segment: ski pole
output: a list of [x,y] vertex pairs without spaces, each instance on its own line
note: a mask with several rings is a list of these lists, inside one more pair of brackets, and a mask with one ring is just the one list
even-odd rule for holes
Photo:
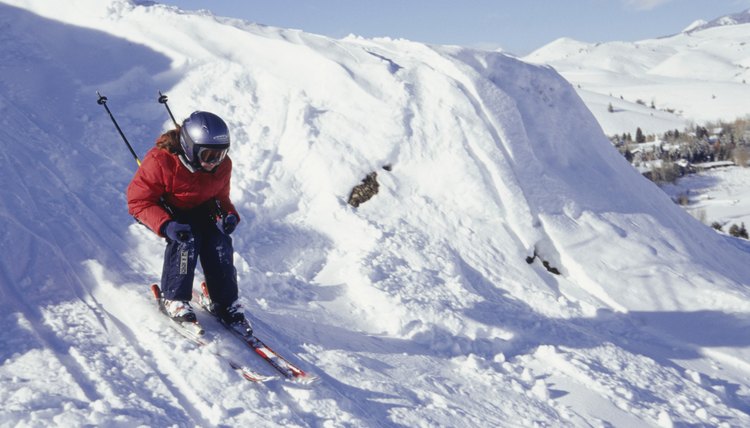
[[167,100],[168,102],[168,97],[160,91],[159,90],[159,95],[158,102],[162,104],[164,104],[169,115],[175,126],[175,127],[179,127],[179,125],[175,119],[168,105]]
[[127,146],[139,167],[141,165],[141,161],[128,141],[113,115],[107,105],[107,97],[103,96],[97,91],[98,98],[97,103],[105,108],[117,130]]
[[[97,91],[98,98],[97,103],[103,105],[109,115],[117,130],[126,144],[131,153],[136,161],[139,167],[141,166],[141,160],[140,160],[130,144],[124,134],[110,110],[107,105],[107,97],[103,96]],[[174,217],[174,211],[171,207],[162,196],[159,200],[160,203],[167,213]]]

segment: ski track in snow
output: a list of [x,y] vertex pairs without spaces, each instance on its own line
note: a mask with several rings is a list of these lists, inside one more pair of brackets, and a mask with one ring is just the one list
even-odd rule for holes
[[[0,426],[555,426],[750,426],[750,296],[747,289],[749,245],[701,226],[619,157],[571,86],[551,69],[527,64],[503,54],[385,39],[368,40],[352,36],[339,40],[127,0],[78,1],[7,0],[0,3],[0,158],[4,165],[0,229],[5,256],[0,260],[0,402]],[[148,286],[160,277],[163,242],[127,216],[123,192],[136,166],[94,96],[100,90],[138,154],[143,154],[170,121],[156,101],[157,89],[167,93],[177,118],[199,108],[220,113],[232,128],[233,197],[243,219],[234,237],[241,299],[261,339],[321,380],[310,387],[277,380],[258,385],[243,380],[216,352],[270,376],[275,371],[199,311],[211,344],[198,348],[181,338],[158,311]],[[356,210],[344,203],[349,190],[371,171],[377,171],[381,192]],[[716,218],[723,212],[721,201],[698,201]],[[726,217],[739,220],[748,214],[736,209]],[[560,269],[561,275],[549,274],[542,261]]]

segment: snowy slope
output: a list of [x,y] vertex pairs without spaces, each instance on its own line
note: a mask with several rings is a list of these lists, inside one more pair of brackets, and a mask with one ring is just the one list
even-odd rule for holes
[[[523,59],[530,62],[550,65],[574,85],[608,135],[626,132],[634,133],[637,125],[647,133],[659,133],[674,129],[683,130],[687,124],[721,120],[730,121],[750,115],[746,100],[750,95],[750,45],[746,42],[750,37],[750,24],[747,19],[750,10],[742,13],[691,26],[681,33],[667,37],[633,42],[585,43],[567,38],[560,39],[540,48]],[[614,113],[607,110],[610,102],[614,108]],[[650,109],[652,102],[656,109]],[[638,99],[645,105],[637,104]]]
[[722,168],[710,169],[697,174],[691,174],[681,178],[674,184],[665,184],[662,188],[675,200],[681,197],[687,197],[687,204],[685,208],[696,218],[704,218],[703,223],[708,224],[716,222],[722,225],[724,231],[728,231],[731,225],[750,225],[750,169],[734,166]]
[[[702,226],[629,166],[613,148],[574,89],[554,71],[497,53],[385,39],[329,38],[149,4],[138,5],[122,0],[4,0],[0,5],[0,98],[3,171],[0,275],[0,425],[43,426],[117,425],[342,426],[672,426],[696,424],[750,425],[750,291],[750,248]],[[260,386],[244,382],[212,352],[235,352],[242,363],[268,371],[200,313],[215,343],[198,350],[178,338],[158,313],[146,287],[159,277],[163,243],[127,216],[123,192],[136,166],[102,108],[95,103],[97,89],[109,98],[109,105],[137,152],[143,155],[170,120],[156,100],[158,89],[166,93],[178,118],[200,108],[222,115],[233,130],[233,198],[244,219],[234,236],[242,299],[260,335],[322,381],[311,389],[279,381]],[[381,193],[355,210],[345,203],[349,190],[370,172],[377,170]],[[562,275],[549,274],[542,261],[558,269]]]

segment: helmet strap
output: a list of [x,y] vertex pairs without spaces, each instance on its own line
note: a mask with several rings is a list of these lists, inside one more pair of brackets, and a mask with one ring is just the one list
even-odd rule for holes
[[178,157],[181,162],[191,173],[195,173],[198,169],[190,163],[185,156],[184,153],[180,153],[179,152]]

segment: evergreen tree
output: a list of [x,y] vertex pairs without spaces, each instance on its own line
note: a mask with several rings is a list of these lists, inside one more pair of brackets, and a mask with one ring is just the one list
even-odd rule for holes
[[729,234],[736,237],[740,237],[746,239],[748,239],[748,233],[745,227],[744,223],[742,223],[740,227],[735,224],[732,225],[729,230]]
[[638,127],[636,133],[636,143],[642,143],[646,141],[646,139],[640,127]]
[[696,128],[696,138],[698,139],[702,139],[708,137],[709,134],[708,133],[707,129],[704,127],[703,127],[700,126]]

